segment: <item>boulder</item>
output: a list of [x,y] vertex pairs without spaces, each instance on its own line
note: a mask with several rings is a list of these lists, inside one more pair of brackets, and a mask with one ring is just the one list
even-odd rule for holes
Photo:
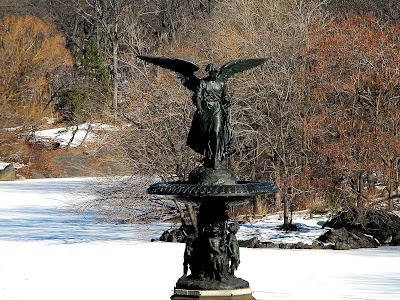
[[51,174],[47,173],[48,174],[43,174],[43,173],[33,169],[32,168],[31,173],[33,178],[38,179],[52,178]]
[[161,241],[168,242],[177,242],[184,243],[185,241],[185,236],[182,230],[182,227],[178,228],[164,231],[159,240]]
[[271,242],[263,242],[262,245],[265,245],[265,248],[279,248],[279,244]]
[[352,249],[349,245],[343,242],[337,242],[334,246],[334,248],[332,249],[337,250],[348,250]]
[[260,248],[289,249],[332,249],[334,248],[333,244],[329,244],[323,245],[325,244],[320,241],[313,241],[313,243],[311,244],[307,244],[302,242],[294,243],[282,243],[264,242],[256,244],[254,248]]
[[396,237],[400,234],[400,217],[390,212],[380,209],[373,209],[361,210],[355,207],[351,207],[345,210],[342,210],[337,213],[324,225],[334,229],[344,228],[348,231],[353,233],[362,238],[372,237],[370,242],[376,243],[375,239],[381,244],[386,245],[400,245],[400,238]]
[[254,248],[259,242],[259,241],[258,237],[254,237],[248,240],[241,241],[237,242],[239,243],[239,247]]
[[295,245],[294,249],[312,249],[312,246],[311,245],[300,242],[299,242],[296,244]]
[[280,243],[279,246],[280,249],[295,249],[296,245],[295,247],[296,244],[290,243]]
[[400,245],[400,230],[399,233],[393,237],[392,244],[398,246]]
[[160,238],[160,241],[169,242],[172,240],[172,236],[170,232],[167,230],[163,232]]
[[345,250],[363,248],[373,248],[377,247],[377,243],[371,238],[359,232],[357,233],[348,231],[346,228],[339,228],[341,229],[327,231],[327,232],[319,237],[318,240],[324,243],[330,243],[334,244],[333,249],[338,250]]
[[315,241],[313,241],[311,247],[311,249],[322,249],[323,247],[323,243]]
[[15,169],[13,164],[12,163],[8,165],[2,170],[0,170],[0,181],[11,181],[16,180],[16,174]]
[[26,178],[24,176],[17,174],[16,175],[16,180],[26,180]]

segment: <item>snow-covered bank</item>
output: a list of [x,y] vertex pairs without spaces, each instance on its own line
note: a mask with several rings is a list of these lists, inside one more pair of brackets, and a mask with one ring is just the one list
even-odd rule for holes
[[[11,182],[0,182],[0,300],[84,300],[135,299],[164,300],[169,299],[176,281],[182,274],[184,244],[153,242],[147,242],[153,237],[158,237],[169,224],[158,224],[153,226],[98,224],[94,215],[90,213],[80,214],[73,213],[65,204],[81,200],[79,191],[84,189],[88,178],[72,179],[48,179]],[[241,263],[236,275],[249,281],[256,299],[368,299],[391,300],[400,299],[400,247],[382,247],[380,248],[343,251],[317,250],[241,249]],[[274,224],[280,220],[271,218],[242,226],[239,232],[240,237],[259,235],[263,238],[275,238],[280,241],[298,239],[303,241],[311,238],[310,234],[319,228],[318,220],[296,219],[297,223],[304,224],[299,236],[275,236]]]
[[276,244],[285,243],[291,243],[295,244],[300,242],[311,245],[316,239],[327,231],[327,229],[322,229],[322,225],[326,222],[327,218],[325,216],[321,216],[310,219],[308,214],[303,214],[299,215],[293,215],[293,224],[297,225],[300,230],[288,232],[277,230],[277,229],[284,221],[277,215],[271,216],[255,221],[250,224],[245,224],[241,225],[240,230],[237,235],[238,240],[245,240],[257,236],[261,242],[272,242]]
[[86,123],[84,124],[80,124],[77,129],[76,126],[56,128],[42,130],[34,132],[33,138],[35,141],[48,142],[56,142],[60,144],[60,147],[64,147],[67,146],[73,135],[75,130],[76,130],[74,138],[70,146],[75,147],[81,145],[85,138],[87,142],[92,142],[101,140],[97,134],[96,136],[96,132],[100,131],[104,133],[104,131],[114,131],[118,129],[116,126],[98,123]]
[[[173,243],[138,243],[125,241],[78,243],[72,244],[50,244],[42,242],[0,242],[0,300],[66,300],[75,299],[80,300],[138,299],[161,300],[169,299],[176,281],[182,274],[182,268],[184,245]],[[237,272],[237,276],[248,280],[254,292],[254,297],[259,300],[280,299],[357,299],[395,300],[400,298],[400,247],[385,247],[383,248],[346,251],[318,250],[241,249],[241,264]]]

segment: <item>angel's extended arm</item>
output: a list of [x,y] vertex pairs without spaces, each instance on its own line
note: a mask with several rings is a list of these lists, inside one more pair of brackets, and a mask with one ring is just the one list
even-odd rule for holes
[[224,84],[222,91],[222,104],[225,109],[229,108],[232,104],[232,100],[228,93],[227,92],[226,84]]
[[195,106],[196,106],[199,113],[200,114],[204,113],[203,112],[202,103],[202,90],[203,88],[201,82],[198,84],[195,90],[193,97],[193,102]]

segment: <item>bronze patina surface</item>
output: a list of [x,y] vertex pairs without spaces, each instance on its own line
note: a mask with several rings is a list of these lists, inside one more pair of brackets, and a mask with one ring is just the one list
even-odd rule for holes
[[[176,282],[176,290],[185,291],[189,294],[201,291],[214,291],[222,295],[234,291],[243,290],[246,294],[226,297],[222,296],[200,297],[208,299],[253,299],[248,282],[234,275],[240,263],[240,256],[238,242],[235,235],[239,229],[238,222],[230,220],[227,212],[228,206],[244,203],[251,200],[253,196],[277,193],[277,189],[273,184],[261,181],[238,181],[235,173],[223,164],[223,159],[234,152],[234,141],[229,112],[232,102],[227,92],[226,83],[229,77],[237,73],[262,65],[268,59],[264,58],[233,60],[225,64],[220,69],[214,62],[207,65],[206,70],[209,75],[200,79],[193,74],[200,69],[196,64],[182,59],[160,57],[138,56],[140,59],[173,71],[177,73],[183,85],[194,93],[192,99],[196,108],[187,139],[187,145],[195,151],[204,156],[204,163],[190,173],[188,180],[184,182],[162,182],[154,184],[146,191],[150,194],[163,195],[171,195],[181,202],[198,205],[197,222],[197,230],[191,225],[185,225],[184,230],[186,241],[184,257],[184,275]],[[199,297],[175,294],[172,299],[194,299]]]

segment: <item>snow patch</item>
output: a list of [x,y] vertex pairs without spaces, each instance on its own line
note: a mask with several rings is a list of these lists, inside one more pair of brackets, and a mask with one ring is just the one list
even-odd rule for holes
[[316,239],[327,231],[327,229],[322,229],[322,225],[327,221],[327,217],[318,217],[311,219],[307,219],[307,214],[293,215],[293,224],[297,225],[299,229],[298,231],[291,231],[287,232],[278,230],[278,226],[282,225],[283,221],[280,219],[278,214],[258,220],[254,221],[250,224],[242,224],[237,235],[238,240],[246,240],[256,236],[258,237],[260,242],[272,242],[277,244],[284,243],[298,243],[300,242],[311,245]]
[[[12,165],[13,164],[15,169],[19,169],[24,167],[27,165],[19,163],[14,163],[13,161]],[[7,167],[10,163],[6,162],[1,162],[0,160],[0,170],[2,170]]]
[[[48,129],[34,132],[33,139],[34,141],[51,142],[59,143],[61,147],[67,146],[72,137],[75,130],[76,130],[76,126],[72,126],[68,127],[65,127]],[[80,125],[70,146],[73,147],[77,147],[81,145],[87,133],[88,128],[90,127],[89,133],[86,138],[86,142],[95,142],[98,138],[98,134],[96,134],[96,131],[114,131],[118,130],[118,127],[110,125],[98,123],[85,123]]]

